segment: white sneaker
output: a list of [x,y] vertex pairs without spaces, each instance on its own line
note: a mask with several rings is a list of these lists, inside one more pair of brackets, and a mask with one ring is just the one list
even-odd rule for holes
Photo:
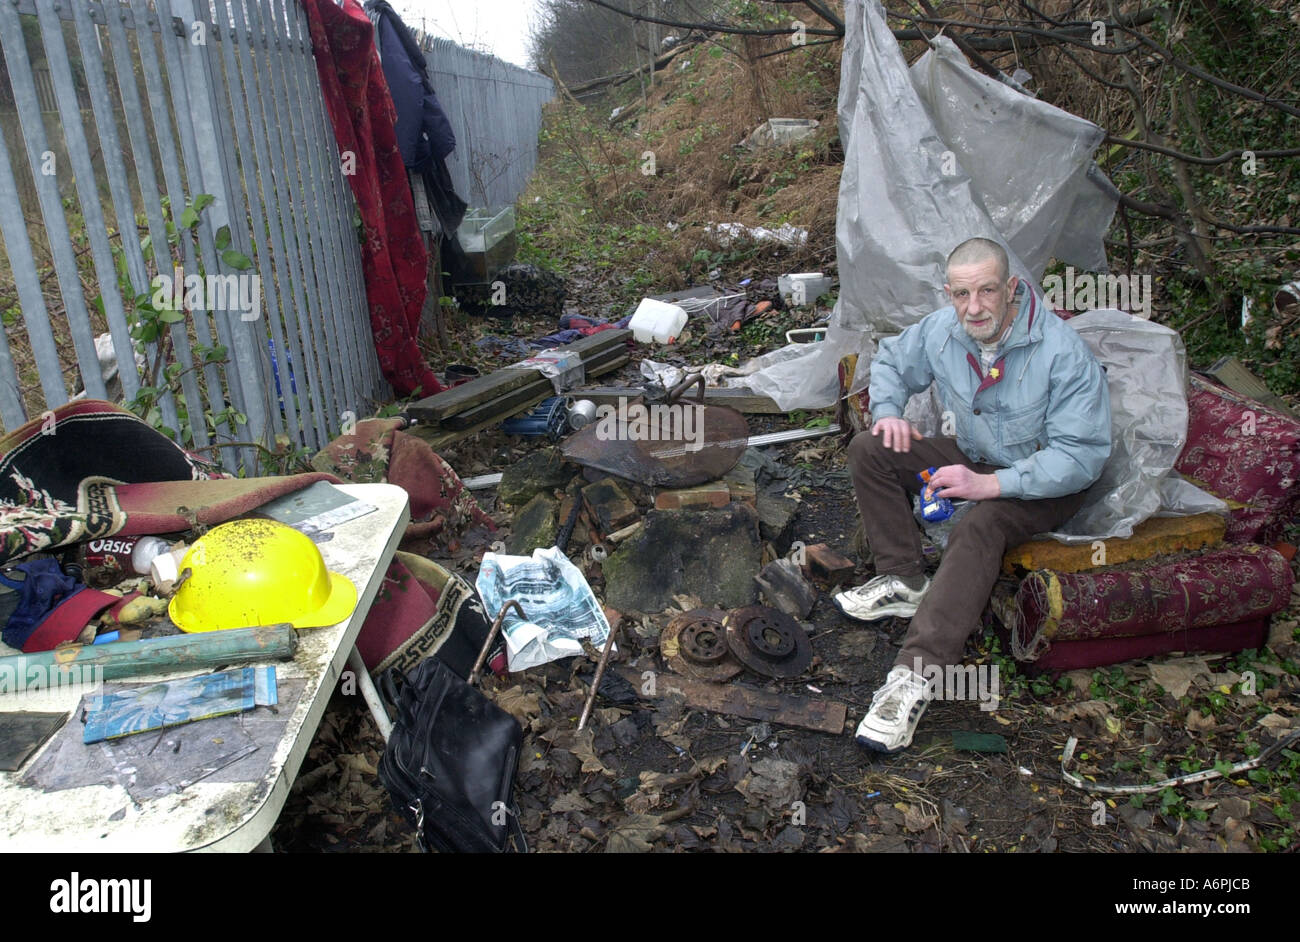
[[919,590],[910,589],[898,576],[881,574],[859,587],[836,594],[832,599],[843,615],[861,621],[873,621],[892,616],[907,618],[913,616],[930,586],[930,580],[928,576]]
[[857,728],[855,739],[857,743],[867,748],[884,753],[896,753],[910,745],[918,723],[933,695],[928,681],[904,665],[898,665],[891,670],[885,682],[874,694],[870,709]]

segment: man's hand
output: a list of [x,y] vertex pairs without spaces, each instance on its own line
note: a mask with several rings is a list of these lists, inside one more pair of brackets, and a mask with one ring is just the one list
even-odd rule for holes
[[883,447],[902,453],[910,451],[910,445],[913,440],[919,441],[923,439],[923,435],[902,418],[892,417],[887,417],[876,422],[871,429],[872,436],[881,435]]
[[987,500],[1000,497],[1000,485],[995,474],[980,474],[963,465],[949,465],[938,468],[931,477],[928,487],[933,496],[952,499]]

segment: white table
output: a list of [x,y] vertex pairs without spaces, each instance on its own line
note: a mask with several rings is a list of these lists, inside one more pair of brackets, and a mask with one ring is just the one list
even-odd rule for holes
[[[177,793],[136,803],[121,785],[95,785],[48,792],[17,782],[39,755],[29,758],[21,770],[0,775],[0,851],[85,852],[251,851],[264,843],[278,817],[341,674],[348,662],[360,665],[353,646],[410,518],[407,492],[391,484],[341,485],[343,491],[377,507],[376,511],[334,527],[334,539],[319,544],[328,569],[347,575],[358,588],[358,605],[350,619],[333,627],[301,630],[295,659],[276,664],[279,679],[300,679],[305,685],[264,773],[258,780],[243,782],[198,781]],[[0,711],[73,711],[85,689],[66,688],[16,696],[0,696]],[[363,668],[357,675],[358,690],[374,691]],[[163,676],[184,676],[193,670]],[[57,734],[41,750],[50,747]]]

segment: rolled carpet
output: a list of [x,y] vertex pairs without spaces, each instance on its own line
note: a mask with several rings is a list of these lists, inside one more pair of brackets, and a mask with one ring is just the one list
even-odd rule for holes
[[[1294,577],[1286,560],[1276,550],[1253,544],[1243,544],[1175,557],[1137,569],[1063,573],[1047,570],[1032,571],[1021,583],[1008,613],[1013,655],[1019,660],[1040,662],[1040,666],[1064,668],[1057,650],[1073,643],[1089,663],[1069,666],[1092,666],[1176,650],[1237,650],[1267,636],[1268,616],[1288,605]],[[1225,636],[1220,640],[1215,629],[1221,629]]]

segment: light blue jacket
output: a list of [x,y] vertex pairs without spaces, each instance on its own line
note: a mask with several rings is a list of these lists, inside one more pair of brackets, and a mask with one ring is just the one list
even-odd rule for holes
[[901,417],[908,398],[937,382],[943,408],[953,414],[957,446],[973,461],[996,465],[1002,497],[1028,499],[1056,497],[1082,491],[1098,479],[1111,451],[1110,403],[1105,373],[1080,336],[1023,283],[1016,289],[1019,306],[1010,332],[1001,344],[994,365],[984,374],[977,343],[965,332],[952,305],[935,311],[894,337],[883,339],[872,363],[869,390],[872,418]]

